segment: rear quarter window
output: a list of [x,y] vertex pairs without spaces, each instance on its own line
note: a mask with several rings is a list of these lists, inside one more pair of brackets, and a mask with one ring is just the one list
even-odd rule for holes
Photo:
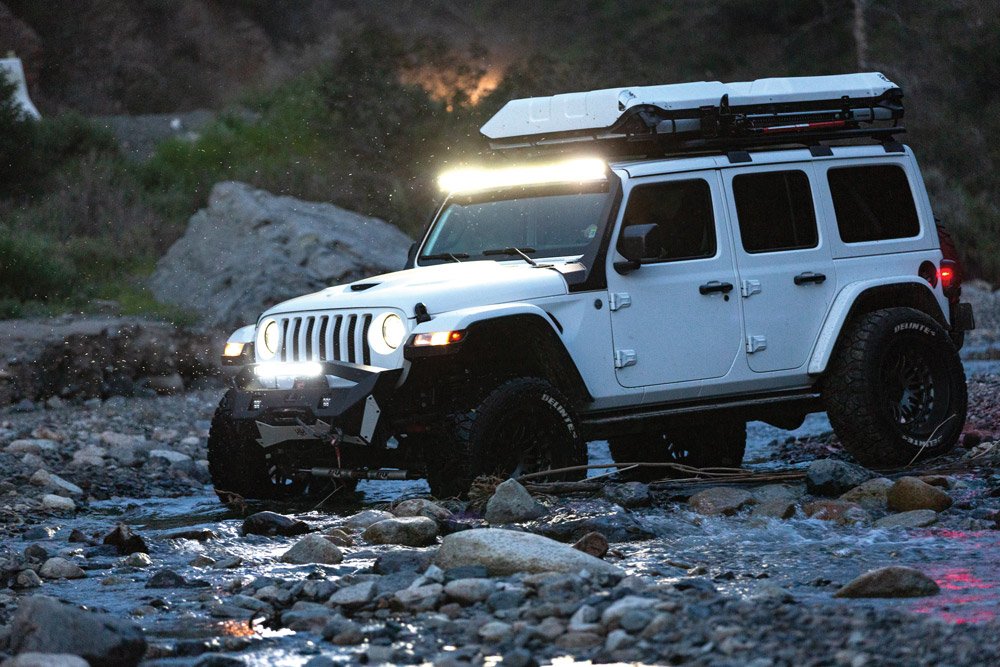
[[844,243],[857,243],[917,237],[920,232],[920,224],[912,192],[904,169],[896,165],[872,165],[832,168],[826,172],[840,236]]

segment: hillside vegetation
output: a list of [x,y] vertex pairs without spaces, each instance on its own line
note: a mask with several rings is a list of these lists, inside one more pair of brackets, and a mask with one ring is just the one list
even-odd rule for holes
[[[142,294],[141,278],[177,237],[216,181],[236,178],[279,193],[326,201],[387,219],[412,234],[424,224],[437,199],[432,180],[445,165],[476,158],[483,149],[477,128],[509,98],[612,86],[879,70],[901,85],[906,95],[908,138],[920,157],[937,215],[954,231],[972,274],[1000,282],[1000,182],[995,178],[1000,130],[1000,17],[988,1],[866,0],[833,3],[813,0],[617,2],[555,0],[548,3],[434,1],[376,9],[366,3],[312,1],[278,6],[266,2],[229,0],[130,3],[117,26],[123,53],[93,46],[113,3],[90,0],[71,4],[94,22],[59,20],[33,3],[7,2],[9,10],[36,33],[43,54],[36,98],[46,120],[27,125],[0,111],[0,312],[72,306],[83,307],[94,297],[123,299],[139,310],[153,306]],[[205,105],[221,106],[224,112],[196,141],[164,141],[148,164],[132,164],[121,155],[113,139],[67,111],[75,105],[87,113],[178,111]],[[246,67],[234,69],[210,49],[234,50],[234,24],[248,36]],[[136,69],[114,65],[127,56],[133,64],[149,61],[156,94],[135,94]],[[92,102],[82,103],[80,70],[100,75]],[[47,45],[70,36],[75,40],[75,52]],[[196,27],[179,34],[177,20]],[[153,30],[157,20],[170,29]]]

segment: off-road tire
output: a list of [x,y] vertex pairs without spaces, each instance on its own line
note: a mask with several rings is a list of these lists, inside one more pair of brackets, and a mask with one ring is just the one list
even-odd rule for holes
[[[737,468],[742,465],[746,443],[746,421],[733,417],[714,417],[676,418],[663,432],[612,437],[608,441],[611,457],[616,463],[639,462],[664,463],[676,463],[697,468],[716,467]],[[677,473],[667,468],[643,467],[622,473],[626,478],[644,481],[660,479]]]
[[271,465],[265,451],[257,441],[258,434],[253,424],[235,421],[232,417],[231,392],[226,392],[213,416],[208,439],[208,457],[210,475],[217,494],[224,502],[230,500],[233,493],[248,499],[285,499],[303,495],[309,485],[304,481],[290,481],[284,484],[277,484],[271,475]]
[[952,449],[960,436],[967,414],[967,391],[964,370],[956,349],[946,330],[930,316],[916,309],[899,307],[879,310],[860,316],[844,331],[832,357],[823,382],[823,397],[831,424],[847,450],[863,464],[872,467],[893,467],[942,454]]
[[[427,479],[433,495],[439,498],[466,496],[474,478],[483,475],[506,478],[513,475],[587,464],[586,444],[581,438],[577,421],[567,399],[549,382],[541,378],[523,377],[505,381],[487,394],[474,408],[453,413],[446,420],[442,436],[428,454]],[[583,479],[585,470],[544,478],[545,481]]]

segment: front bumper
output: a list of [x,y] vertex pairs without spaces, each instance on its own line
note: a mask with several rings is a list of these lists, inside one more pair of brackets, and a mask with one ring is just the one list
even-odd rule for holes
[[260,434],[260,443],[264,448],[291,440],[312,440],[329,435],[348,443],[371,444],[383,410],[398,382],[403,369],[390,369],[339,362],[319,362],[321,374],[312,376],[280,375],[263,379],[255,376],[256,365],[246,365],[237,380],[232,406],[234,419],[255,421]]

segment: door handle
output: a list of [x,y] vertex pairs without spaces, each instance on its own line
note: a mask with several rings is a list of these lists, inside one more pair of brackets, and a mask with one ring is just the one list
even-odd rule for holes
[[727,282],[713,281],[708,282],[708,283],[700,285],[699,290],[700,294],[705,295],[712,293],[719,292],[726,294],[730,292],[734,288],[733,284]]
[[801,285],[809,283],[820,284],[826,280],[825,274],[811,272],[807,271],[795,276],[793,280],[794,280],[795,285]]

